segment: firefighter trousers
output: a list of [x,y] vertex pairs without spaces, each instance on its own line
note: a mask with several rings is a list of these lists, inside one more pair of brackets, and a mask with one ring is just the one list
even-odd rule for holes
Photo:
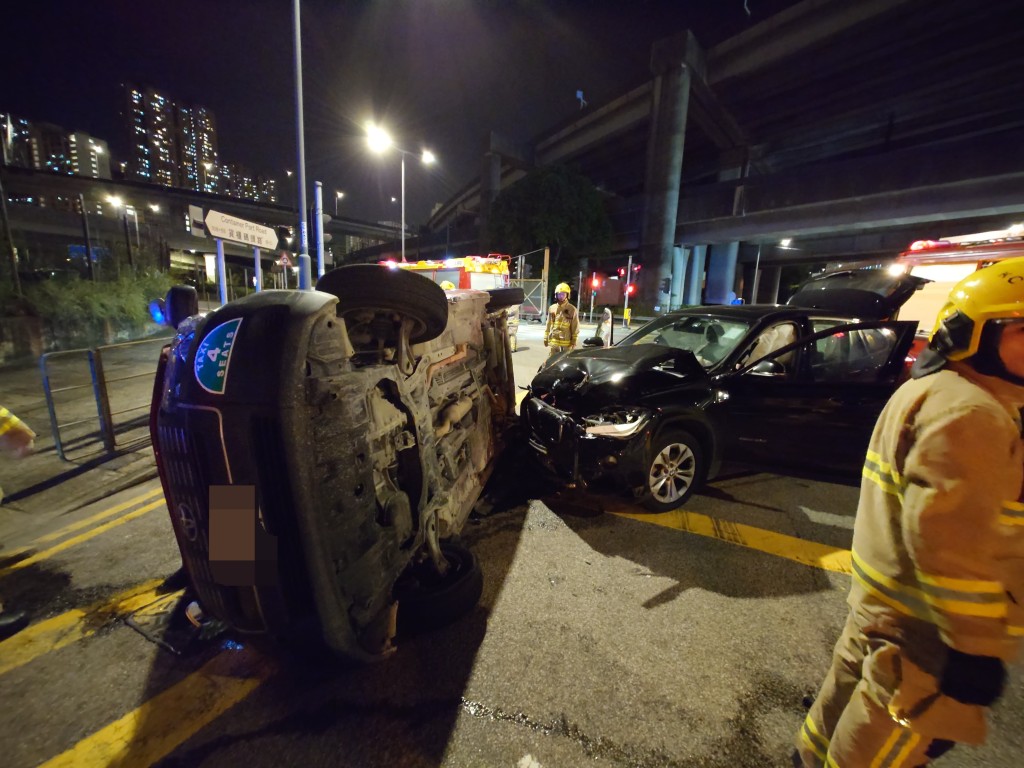
[[922,735],[899,723],[890,714],[888,706],[892,696],[893,683],[899,677],[900,647],[885,638],[865,635],[852,610],[845,628],[835,647],[832,665],[797,737],[797,752],[805,768],[868,768],[873,765],[891,768],[919,768],[953,748],[954,742]]

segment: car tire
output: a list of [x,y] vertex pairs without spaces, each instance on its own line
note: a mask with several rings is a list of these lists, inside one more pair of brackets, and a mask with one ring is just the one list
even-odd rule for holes
[[441,544],[442,552],[451,567],[445,577],[437,574],[431,561],[409,567],[395,583],[394,595],[398,602],[398,613],[397,618],[399,634],[432,629],[448,624],[467,613],[479,602],[483,588],[482,572],[476,559],[471,551],[461,546],[446,542]]
[[317,282],[316,289],[334,295],[339,299],[338,316],[343,318],[347,315],[369,309],[398,314],[415,322],[409,339],[412,344],[427,342],[439,336],[445,329],[448,317],[448,305],[446,293],[431,280],[411,271],[370,264],[341,266],[324,274]]
[[525,295],[522,288],[514,287],[509,288],[503,288],[489,289],[490,300],[486,306],[486,312],[494,312],[514,306],[522,304],[525,299]]
[[650,511],[661,512],[674,510],[686,502],[705,477],[706,469],[703,447],[693,435],[681,430],[671,430],[662,433],[654,441],[645,466],[644,478],[645,488],[642,502]]
[[198,294],[195,288],[187,285],[175,285],[169,289],[164,300],[165,323],[175,330],[181,322],[199,312]]

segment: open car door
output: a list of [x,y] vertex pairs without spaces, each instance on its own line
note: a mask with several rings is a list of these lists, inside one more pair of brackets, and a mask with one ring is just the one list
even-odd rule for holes
[[785,471],[824,471],[856,476],[863,462],[866,448],[877,417],[900,381],[916,328],[915,322],[885,321],[835,324],[834,320],[811,321],[822,329],[768,355],[755,363],[717,378],[716,385],[729,394],[723,405],[732,438],[726,457],[750,464]]

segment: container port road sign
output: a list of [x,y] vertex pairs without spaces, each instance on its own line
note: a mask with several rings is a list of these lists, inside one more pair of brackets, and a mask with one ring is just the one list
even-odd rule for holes
[[278,239],[276,231],[272,228],[210,210],[205,217],[205,224],[207,231],[211,236],[268,250],[276,250]]

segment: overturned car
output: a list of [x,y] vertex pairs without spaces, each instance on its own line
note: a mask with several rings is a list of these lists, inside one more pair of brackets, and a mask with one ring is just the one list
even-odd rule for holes
[[263,291],[199,316],[181,289],[172,289],[166,307],[177,334],[163,354],[154,389],[151,416],[153,444],[174,531],[191,585],[204,611],[239,631],[280,637],[319,636],[337,653],[357,660],[378,657],[391,650],[398,618],[407,614],[438,622],[471,608],[481,593],[480,571],[471,553],[449,542],[463,527],[515,423],[515,393],[505,309],[523,301],[519,289],[445,291],[419,274],[373,265],[354,265],[327,272],[312,291]]

